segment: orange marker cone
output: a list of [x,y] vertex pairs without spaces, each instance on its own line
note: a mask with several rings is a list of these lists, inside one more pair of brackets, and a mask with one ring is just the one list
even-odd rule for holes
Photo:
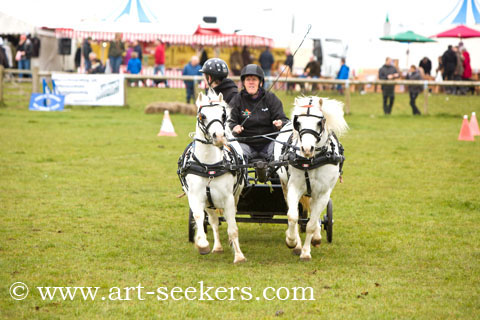
[[468,116],[466,115],[464,115],[464,119],[463,120],[462,125],[458,138],[459,141],[474,141],[474,138],[470,129],[470,127],[468,121]]
[[472,114],[469,125],[473,136],[478,136],[480,135],[480,131],[478,123],[475,112],[472,112]]
[[165,110],[163,119],[160,131],[157,135],[158,136],[177,136],[177,135],[174,130],[174,128],[169,115],[169,111],[167,110]]

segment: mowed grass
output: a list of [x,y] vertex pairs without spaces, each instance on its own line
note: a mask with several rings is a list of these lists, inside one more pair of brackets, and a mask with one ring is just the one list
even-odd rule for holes
[[[182,115],[171,115],[178,137],[157,137],[163,115],[144,115],[144,107],[151,101],[184,101],[184,90],[138,88],[128,89],[128,107],[69,107],[65,112],[45,113],[28,111],[29,87],[7,85],[4,107],[0,108],[0,289],[0,318],[50,318],[222,319],[475,319],[480,315],[480,165],[480,137],[473,142],[457,141],[463,114],[480,113],[480,97],[433,95],[429,101],[429,116],[412,117],[406,94],[397,94],[392,116],[382,116],[381,94],[353,95],[351,101],[352,114],[346,117],[351,129],[341,140],[345,148],[344,183],[337,185],[332,195],[335,221],[332,243],[324,242],[312,251],[313,261],[304,264],[285,247],[285,225],[239,224],[241,248],[248,260],[245,264],[233,265],[233,253],[229,249],[225,222],[220,228],[225,254],[201,256],[187,240],[188,205],[186,198],[176,198],[182,192],[176,173],[178,158],[189,141],[188,133],[194,131],[195,117]],[[199,301],[198,290],[196,300],[158,301],[154,295],[143,294],[140,301],[135,290],[130,293],[130,300],[116,301],[100,300],[108,296],[110,287],[144,287],[144,292],[161,287],[200,288],[200,281],[210,287],[251,287],[252,298],[235,293],[234,300]],[[101,287],[95,301],[84,301],[81,296],[63,301],[58,294],[53,300],[42,300],[36,286],[82,286]],[[256,300],[267,287],[312,287],[315,300]],[[20,302],[11,298],[8,287],[19,280],[31,288],[28,297]],[[277,91],[288,113],[294,98]],[[341,96],[325,91],[326,96],[343,100]],[[421,95],[417,102],[423,112],[423,100]]]

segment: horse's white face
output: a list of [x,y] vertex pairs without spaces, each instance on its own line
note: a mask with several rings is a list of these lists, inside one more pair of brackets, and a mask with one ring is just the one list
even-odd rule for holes
[[316,146],[320,140],[325,130],[325,118],[320,108],[322,100],[317,97],[305,97],[307,98],[295,99],[295,107],[293,115],[294,121],[294,129],[298,132],[300,143],[300,150],[305,158],[312,158],[314,155]]
[[223,99],[223,95],[219,94],[218,96],[213,93],[211,93],[207,96],[202,93],[200,93],[197,99],[196,104],[198,109],[197,112],[197,128],[203,133],[205,140],[212,141],[213,145],[220,147],[224,146],[226,143],[225,133],[226,117],[226,103]]

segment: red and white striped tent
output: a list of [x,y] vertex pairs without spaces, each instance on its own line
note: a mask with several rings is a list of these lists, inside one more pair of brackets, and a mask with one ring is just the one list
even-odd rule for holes
[[184,34],[164,34],[154,32],[155,26],[148,26],[152,32],[145,31],[141,32],[135,31],[123,32],[119,28],[118,31],[96,31],[81,27],[73,29],[61,28],[56,28],[56,38],[77,38],[82,39],[90,37],[94,40],[100,40],[109,41],[114,39],[115,33],[122,32],[124,41],[132,41],[136,40],[146,42],[151,42],[160,39],[164,42],[173,45],[193,45],[216,46],[237,46],[260,47],[266,46],[273,47],[274,44],[273,39],[259,36],[251,35],[223,34],[219,29],[211,29],[198,27],[195,33],[190,35]]

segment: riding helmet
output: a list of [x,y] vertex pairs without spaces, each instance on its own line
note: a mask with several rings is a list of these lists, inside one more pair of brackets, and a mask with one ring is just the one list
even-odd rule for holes
[[209,75],[216,79],[222,79],[228,76],[228,72],[229,73],[227,64],[224,60],[217,58],[213,58],[206,60],[200,71],[201,72]]
[[264,77],[265,77],[263,69],[259,66],[255,64],[248,64],[242,69],[241,74],[241,79],[242,83],[244,81],[246,76],[253,75],[259,77],[261,85],[263,85],[264,81]]

